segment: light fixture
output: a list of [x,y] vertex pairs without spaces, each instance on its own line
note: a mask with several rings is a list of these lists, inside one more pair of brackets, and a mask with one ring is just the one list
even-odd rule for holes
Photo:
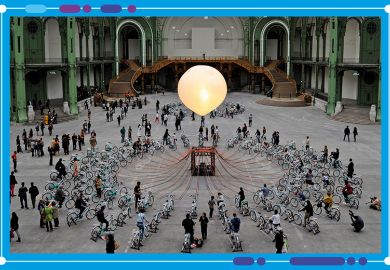
[[203,65],[199,65],[192,67],[185,72],[180,79],[178,85],[178,93],[179,97],[185,106],[199,115],[204,116],[219,106],[225,99],[227,92],[227,84],[222,74],[216,69],[212,67]]
[[229,31],[231,30],[226,30],[227,33],[231,32]]
[[175,30],[177,28],[174,26],[172,26],[172,29]]
[[219,35],[223,36],[225,34],[222,33]]
[[230,26],[231,29],[234,29],[234,26]]
[[183,34],[186,36],[189,34],[185,33]]
[[359,76],[359,73],[356,71],[355,70],[352,74],[352,76]]
[[47,72],[51,75],[55,75],[58,73],[54,70],[52,70]]
[[178,30],[177,28],[176,32],[180,32],[179,28]]

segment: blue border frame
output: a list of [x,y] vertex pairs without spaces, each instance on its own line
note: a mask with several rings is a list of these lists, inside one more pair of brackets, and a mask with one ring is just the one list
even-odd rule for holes
[[[249,0],[243,0],[237,3],[225,1],[220,3],[211,3],[207,1],[168,1],[164,3],[155,0],[127,2],[122,0],[116,1],[124,8],[120,13],[112,14],[105,14],[94,8],[106,4],[103,0],[96,0],[91,3],[86,2],[82,4],[74,2],[82,6],[86,4],[93,6],[92,11],[88,13],[82,12],[71,14],[62,13],[57,9],[50,9],[41,14],[25,13],[24,6],[34,4],[41,4],[51,7],[57,8],[62,4],[73,4],[72,2],[52,1],[45,0],[33,3],[27,0],[7,1],[3,2],[8,8],[6,13],[0,14],[1,33],[2,37],[0,58],[2,62],[0,69],[1,75],[0,79],[1,87],[0,101],[1,107],[1,122],[0,147],[3,146],[1,165],[2,180],[1,185],[1,216],[0,255],[7,259],[6,267],[25,267],[24,263],[36,262],[33,267],[49,266],[40,264],[51,261],[74,263],[89,263],[96,269],[106,267],[105,262],[117,262],[119,267],[131,262],[130,266],[139,267],[155,267],[155,263],[164,263],[163,267],[168,267],[172,269],[188,268],[204,266],[216,269],[232,269],[236,267],[231,261],[240,254],[117,254],[113,257],[109,255],[99,254],[10,254],[9,233],[9,185],[9,161],[10,153],[9,144],[10,140],[9,135],[10,117],[9,113],[10,99],[10,84],[8,79],[3,79],[10,77],[9,33],[11,16],[128,16],[132,17],[147,16],[291,16],[377,16],[381,17],[381,85],[382,131],[381,160],[382,190],[384,190],[382,197],[384,208],[382,212],[382,238],[381,242],[382,252],[378,254],[323,254],[325,258],[331,256],[347,258],[353,256],[356,260],[365,256],[368,260],[367,266],[360,266],[357,262],[354,267],[379,268],[385,267],[383,260],[389,256],[389,237],[388,226],[389,222],[388,207],[389,203],[388,198],[389,191],[388,174],[388,120],[389,58],[389,16],[384,9],[386,4],[383,0],[370,3],[359,2],[347,3],[333,0],[323,3],[301,0],[292,2],[288,1],[279,1],[277,5],[273,3],[255,3]],[[242,256],[255,258],[264,257],[267,261],[263,267],[294,267],[288,263],[291,257],[299,257],[299,254],[246,254]],[[135,5],[137,9],[136,13],[130,13],[126,10],[128,5]],[[60,269],[69,267],[68,263],[54,266]],[[321,254],[304,254],[303,257],[317,257]],[[249,267],[260,267],[256,263]],[[20,9],[11,9],[16,7]]]

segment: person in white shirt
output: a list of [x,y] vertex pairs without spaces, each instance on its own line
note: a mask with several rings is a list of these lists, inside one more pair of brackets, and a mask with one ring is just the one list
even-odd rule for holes
[[274,213],[275,214],[271,216],[269,220],[270,220],[275,228],[279,226],[280,226],[280,215],[278,214],[278,210],[275,210]]
[[222,194],[223,193],[218,193],[217,202],[218,207],[220,207],[224,202],[224,198]]
[[177,138],[175,133],[173,133],[173,137],[172,135],[174,145],[176,145]]
[[140,137],[141,137],[141,133],[142,127],[139,123],[138,125],[137,136]]
[[144,213],[144,209],[140,209],[137,215],[137,226],[140,230],[140,237],[141,241],[142,241],[144,234],[145,225],[145,221],[147,221]]

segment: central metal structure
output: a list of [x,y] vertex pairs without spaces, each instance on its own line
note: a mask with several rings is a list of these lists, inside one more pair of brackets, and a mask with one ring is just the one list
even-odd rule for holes
[[214,147],[192,147],[191,152],[191,172],[192,176],[215,176],[215,155],[216,151]]

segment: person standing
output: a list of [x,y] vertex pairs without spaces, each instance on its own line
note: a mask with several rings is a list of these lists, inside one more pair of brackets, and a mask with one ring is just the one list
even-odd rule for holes
[[25,183],[23,182],[22,181],[21,186],[19,189],[18,195],[20,199],[21,206],[22,210],[24,208],[29,209],[27,203],[27,194],[28,190],[25,186]]
[[211,198],[208,202],[209,210],[209,218],[211,219],[213,215],[214,207],[216,203],[214,199],[214,196],[211,196]]
[[139,180],[134,188],[135,204],[135,209],[137,210],[138,205],[138,201],[142,200],[141,199],[141,194],[140,183]]
[[54,227],[57,228],[59,227],[59,211],[55,201],[54,200],[51,204],[51,209],[52,207],[53,213]]
[[16,242],[21,242],[21,238],[18,230],[19,229],[19,225],[18,221],[19,219],[16,213],[14,212],[12,212],[12,216],[11,218],[10,225],[11,229],[15,232],[18,238]]
[[121,117],[119,114],[117,118],[118,126],[120,126],[121,118]]
[[33,182],[31,182],[31,187],[29,188],[30,198],[31,196],[32,207],[34,210],[35,206],[36,198],[39,194],[39,191],[37,187],[36,186],[35,187]]
[[97,175],[96,179],[95,180],[95,187],[97,195],[97,197],[101,198],[102,188],[101,190],[102,186],[102,181],[100,175]]
[[71,138],[73,147],[73,150],[76,150],[77,148],[77,135],[74,133]]
[[42,120],[40,125],[41,131],[41,136],[44,136],[44,133],[45,125],[43,121]]
[[87,127],[88,133],[90,133],[91,125],[90,121],[88,121]]
[[73,165],[74,169],[73,173],[73,177],[76,178],[78,177],[79,170],[79,166],[77,158],[75,157],[73,160]]
[[121,137],[121,143],[124,143],[126,131],[124,126],[123,126],[120,131]]
[[240,229],[240,220],[237,216],[236,213],[233,213],[233,217],[230,222],[231,222],[231,229],[234,233],[238,233]]
[[44,202],[43,200],[40,200],[37,207],[38,210],[40,215],[40,228],[44,228],[45,223],[44,222],[44,215],[43,211],[44,207],[45,207]]
[[17,153],[15,150],[11,156],[12,162],[13,160],[13,164],[14,170],[13,170],[16,174],[17,170]]
[[53,217],[53,210],[50,206],[50,202],[46,202],[46,205],[43,210],[44,214],[44,220],[46,224],[46,226],[47,232],[52,231],[53,231],[53,227],[52,223]]
[[129,126],[128,131],[128,140],[131,141],[132,141],[132,131],[131,126]]
[[49,135],[50,136],[52,136],[53,126],[53,125],[51,122],[48,127]]
[[192,244],[194,241],[194,225],[195,225],[194,221],[190,218],[190,214],[186,214],[186,218],[182,221],[182,226],[183,226],[185,230],[185,234],[190,234],[190,243]]
[[347,169],[348,172],[347,175],[349,178],[352,178],[354,173],[354,164],[352,160],[353,159],[349,159],[349,163]]
[[252,121],[253,117],[251,113],[249,116],[249,127],[253,126],[252,125]]
[[241,207],[242,201],[246,200],[245,199],[245,196],[244,191],[242,187],[240,187],[240,190],[238,194],[239,196],[239,207]]
[[200,224],[201,228],[202,239],[205,240],[207,239],[207,229],[208,221],[209,221],[207,217],[205,211],[202,216],[199,219]]
[[309,136],[307,136],[305,142],[305,147],[306,151],[308,151],[310,147],[310,141]]
[[107,237],[106,248],[106,253],[109,254],[114,254],[115,252],[115,243],[114,236],[113,234],[109,234]]
[[14,174],[14,171],[12,171],[10,177],[10,187],[11,197],[17,196],[14,193],[14,189],[16,184],[17,184],[16,178]]
[[355,142],[356,142],[356,138],[358,134],[357,127],[354,127],[353,131],[354,141]]
[[348,138],[348,142],[350,142],[350,136],[349,138],[350,132],[349,126],[345,126],[347,127],[344,129],[344,136],[343,140],[345,141],[346,136]]
[[278,230],[275,235],[275,239],[274,237],[276,252],[277,254],[280,253],[278,254],[282,253],[282,249],[284,244],[284,239],[283,232],[282,230]]

